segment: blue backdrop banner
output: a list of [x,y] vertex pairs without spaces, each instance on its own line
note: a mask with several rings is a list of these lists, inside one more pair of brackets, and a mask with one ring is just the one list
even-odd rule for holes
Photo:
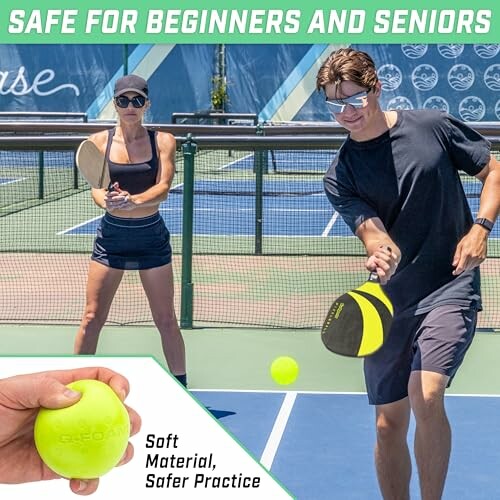
[[[117,45],[0,45],[0,111],[48,111],[87,112],[90,119],[112,119],[114,115],[111,99],[114,81],[123,74],[125,57],[129,72],[139,74],[149,80],[152,106],[146,118],[147,122],[169,123],[173,112],[192,112],[210,109],[213,79],[217,72],[218,47],[214,45],[141,45]],[[500,44],[480,45],[443,44],[439,45],[398,45],[359,45],[355,47],[371,54],[376,63],[383,90],[381,101],[383,108],[436,108],[445,110],[465,121],[500,121]],[[226,45],[224,63],[227,87],[226,111],[238,113],[257,113],[262,121],[318,120],[327,122],[332,119],[323,103],[324,96],[316,91],[315,79],[318,68],[327,55],[340,46],[318,44],[314,45]]]

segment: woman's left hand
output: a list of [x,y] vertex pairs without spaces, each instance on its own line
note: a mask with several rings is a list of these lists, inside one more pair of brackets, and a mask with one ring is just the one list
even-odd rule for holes
[[110,210],[131,210],[135,208],[135,204],[132,199],[132,196],[126,191],[120,189],[118,190],[108,191],[105,196],[104,201],[105,199],[106,207]]

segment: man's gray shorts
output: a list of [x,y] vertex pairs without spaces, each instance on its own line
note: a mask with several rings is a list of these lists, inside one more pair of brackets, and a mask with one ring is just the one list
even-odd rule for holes
[[370,404],[379,405],[395,402],[408,396],[408,384],[411,372],[419,370],[436,372],[450,377],[449,385],[457,370],[461,364],[474,336],[478,312],[474,309],[465,309],[457,305],[445,305],[436,308],[428,313],[411,317],[395,317],[389,337],[383,347],[373,355],[364,359],[365,380]]

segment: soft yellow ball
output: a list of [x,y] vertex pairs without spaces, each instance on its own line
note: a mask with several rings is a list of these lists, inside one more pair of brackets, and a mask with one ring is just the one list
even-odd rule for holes
[[272,363],[270,369],[271,376],[276,383],[282,385],[287,385],[293,383],[297,379],[299,372],[299,367],[297,362],[292,358],[288,356],[282,356],[275,359]]
[[130,423],[127,410],[113,390],[105,383],[95,380],[81,380],[68,384],[69,388],[82,393],[81,399],[70,407],[59,409],[41,409],[35,421],[34,432],[35,445],[40,456],[47,466],[60,475],[67,478],[89,479],[100,477],[116,466],[124,454],[127,447],[130,430]]

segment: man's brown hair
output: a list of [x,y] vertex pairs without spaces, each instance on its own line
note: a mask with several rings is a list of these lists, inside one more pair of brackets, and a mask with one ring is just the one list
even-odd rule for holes
[[378,80],[377,74],[374,62],[367,53],[350,48],[343,48],[336,51],[332,52],[322,65],[318,72],[316,82],[317,90],[323,90],[327,84],[332,83],[337,86],[344,81],[350,81],[370,90],[374,88]]

